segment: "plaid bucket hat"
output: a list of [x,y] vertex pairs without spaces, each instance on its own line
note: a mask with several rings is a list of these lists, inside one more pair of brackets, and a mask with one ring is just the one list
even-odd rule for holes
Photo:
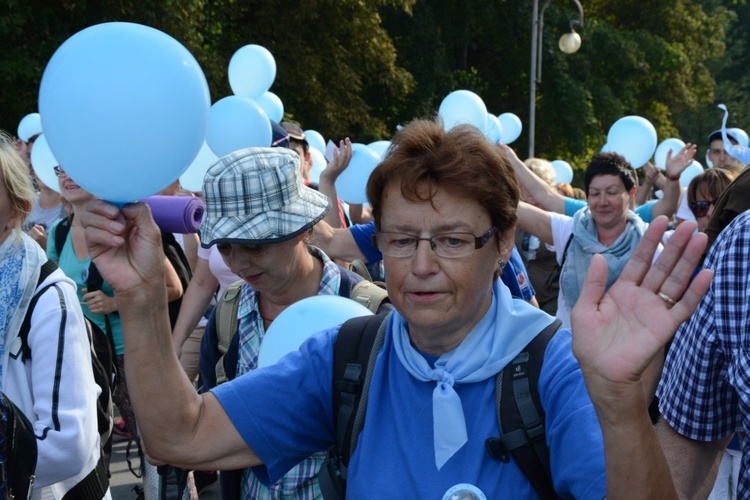
[[324,217],[330,208],[330,202],[326,196],[304,185],[300,172],[299,157],[295,152],[281,148],[247,148],[232,153],[221,158],[211,166],[204,177],[203,190],[206,206],[205,216],[200,228],[200,241],[204,249],[221,242],[259,245],[277,243],[293,238],[310,228]]

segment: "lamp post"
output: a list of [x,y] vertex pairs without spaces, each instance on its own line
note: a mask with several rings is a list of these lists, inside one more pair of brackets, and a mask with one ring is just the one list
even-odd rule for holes
[[[535,148],[535,125],[536,103],[536,85],[541,82],[543,25],[544,13],[552,0],[547,0],[539,11],[539,0],[532,0],[533,5],[532,18],[530,85],[529,126],[529,157],[533,157]],[[575,31],[573,27],[576,23],[583,27],[584,19],[583,9],[579,0],[572,0],[579,9],[580,20],[570,19],[570,32],[562,35],[559,41],[559,47],[561,51],[567,54],[575,53],[580,48],[581,38]]]

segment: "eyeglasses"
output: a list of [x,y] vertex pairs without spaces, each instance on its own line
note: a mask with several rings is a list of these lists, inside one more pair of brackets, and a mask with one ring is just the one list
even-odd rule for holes
[[58,166],[54,166],[53,169],[56,176],[59,177],[63,175],[66,175],[65,171],[60,167]]
[[716,204],[717,199],[713,199],[715,200],[698,201],[691,203],[688,205],[691,210],[696,218],[705,217],[708,213],[709,207]]
[[486,233],[478,238],[471,233],[458,232],[454,233],[443,233],[434,235],[429,238],[419,238],[414,235],[396,232],[380,232],[373,235],[373,242],[384,255],[397,258],[406,258],[415,254],[420,241],[428,241],[432,249],[438,257],[447,258],[458,258],[470,255],[474,250],[482,248],[497,231],[497,227],[493,227]]

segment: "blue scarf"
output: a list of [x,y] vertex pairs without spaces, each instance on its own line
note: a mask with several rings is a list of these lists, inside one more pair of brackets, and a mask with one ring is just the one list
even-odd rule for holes
[[574,214],[573,237],[564,256],[565,261],[561,271],[560,280],[560,288],[571,310],[578,299],[582,283],[594,254],[600,254],[604,256],[608,267],[607,290],[617,279],[630,258],[648,226],[633,211],[628,211],[625,230],[609,248],[599,242],[596,226],[590,211],[587,207]]
[[2,387],[3,368],[3,361],[8,343],[13,341],[17,335],[36,287],[42,264],[47,260],[44,252],[37,243],[18,229],[13,229],[0,247],[0,387]]
[[506,286],[498,278],[493,285],[493,300],[487,313],[456,348],[440,356],[433,369],[410,341],[406,320],[398,313],[393,314],[389,326],[398,359],[407,371],[418,380],[437,383],[433,393],[433,423],[435,461],[438,470],[468,441],[464,413],[460,398],[454,389],[454,384],[464,384],[480,382],[497,374],[522,351],[525,346],[541,331],[554,321],[553,317],[521,300],[514,300]]

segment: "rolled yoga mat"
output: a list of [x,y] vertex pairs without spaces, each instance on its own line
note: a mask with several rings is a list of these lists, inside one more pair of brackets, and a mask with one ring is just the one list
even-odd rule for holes
[[167,232],[185,234],[198,232],[201,223],[205,212],[205,204],[201,198],[189,196],[164,196],[159,195],[146,198],[141,201],[150,207],[154,220],[163,232]]

